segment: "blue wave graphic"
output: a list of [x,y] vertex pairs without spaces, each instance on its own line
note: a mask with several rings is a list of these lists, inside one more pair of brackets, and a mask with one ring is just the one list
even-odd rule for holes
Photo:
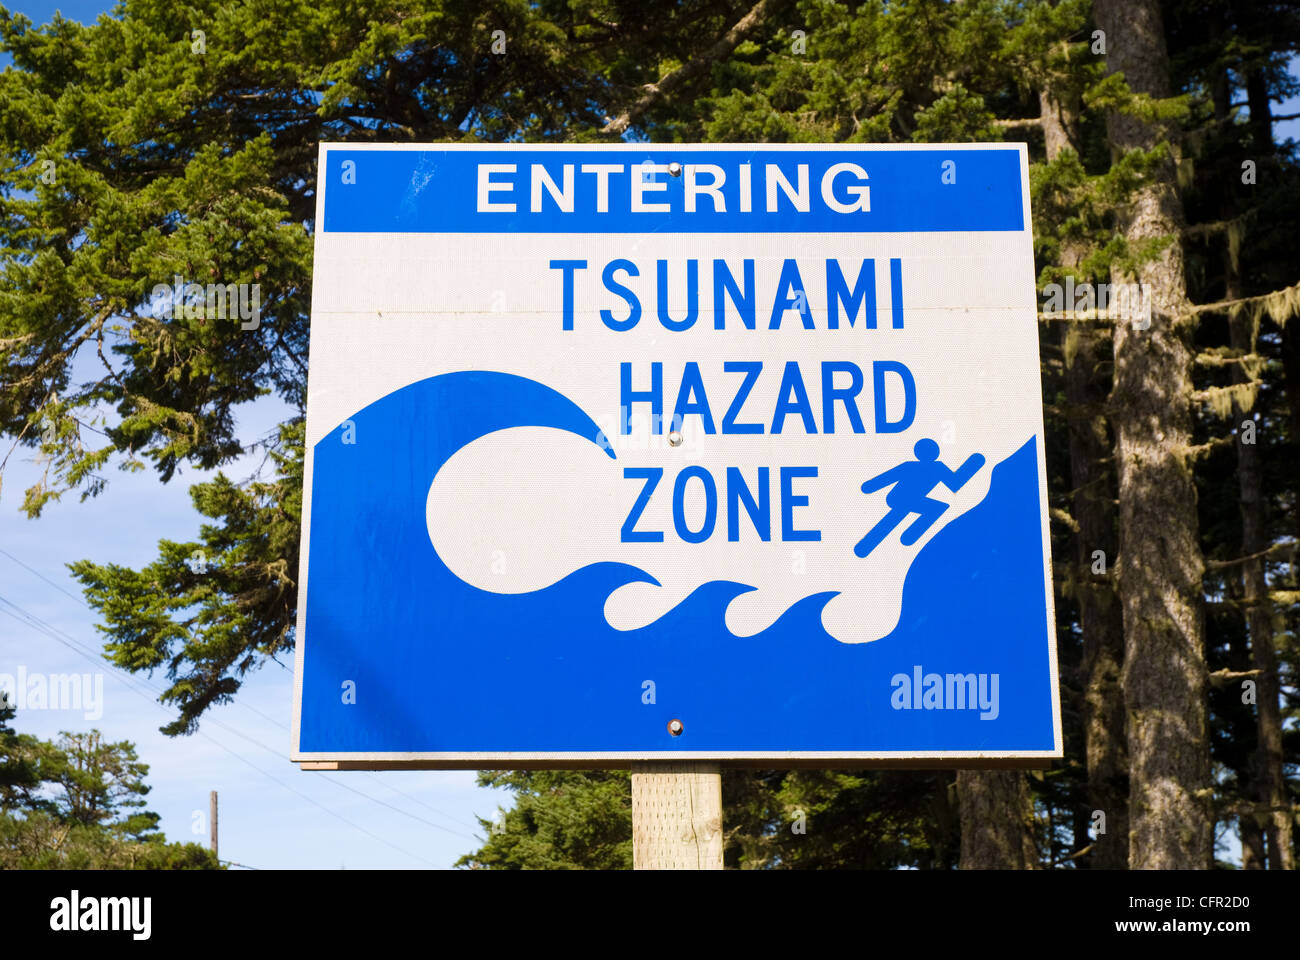
[[[839,644],[824,631],[819,615],[835,591],[807,596],[755,637],[737,637],[724,626],[726,605],[753,587],[728,581],[706,582],[657,622],[635,631],[616,631],[603,617],[604,600],[621,585],[657,581],[634,565],[608,562],[584,567],[543,590],[520,594],[491,594],[458,579],[440,560],[426,532],[424,507],[434,475],[459,448],[491,432],[517,426],[549,427],[573,433],[609,450],[596,423],[566,397],[537,382],[504,373],[468,370],[419,381],[375,402],[349,419],[356,443],[343,443],[342,424],[314,446],[300,749],[305,752],[696,751],[1051,749],[1053,744],[1049,659],[1035,440],[995,467],[988,497],[931,538],[908,572],[899,627],[873,644]],[[1000,673],[1001,706],[997,719],[980,721],[978,710],[893,710],[890,678],[919,664],[928,672]],[[655,683],[656,703],[641,702],[645,680]],[[671,738],[665,725],[681,718],[686,732]],[[356,703],[343,703],[343,686],[355,683]]]

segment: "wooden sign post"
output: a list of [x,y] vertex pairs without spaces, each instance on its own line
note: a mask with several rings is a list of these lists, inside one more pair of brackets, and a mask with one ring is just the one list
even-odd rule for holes
[[723,847],[720,766],[714,762],[650,762],[633,764],[631,778],[634,870],[723,869]]

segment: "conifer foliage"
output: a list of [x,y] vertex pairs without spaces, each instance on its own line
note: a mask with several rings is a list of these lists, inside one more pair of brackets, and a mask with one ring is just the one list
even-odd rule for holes
[[[728,865],[747,868],[890,867],[1103,868],[1224,865],[1229,831],[1241,838],[1241,867],[1285,869],[1295,865],[1300,648],[1300,271],[1291,234],[1300,214],[1300,174],[1294,142],[1279,137],[1278,105],[1300,90],[1288,67],[1300,46],[1300,17],[1290,3],[1171,0],[681,0],[538,0],[228,3],[128,0],[90,26],[59,19],[42,26],[0,10],[0,45],[14,60],[0,78],[0,458],[22,449],[47,464],[41,482],[0,502],[35,518],[66,494],[97,495],[116,469],[151,470],[166,483],[184,466],[216,469],[259,447],[267,468],[247,483],[219,476],[191,488],[204,525],[160,542],[157,559],[137,571],[84,558],[72,566],[101,617],[108,655],[124,669],[165,671],[172,734],[192,733],[208,708],[238,695],[241,678],[294,645],[316,154],[318,141],[1028,142],[1041,299],[1040,331],[1066,758],[1052,769],[1028,774],[867,771],[727,771],[724,781]],[[627,774],[488,771],[482,782],[511,789],[517,800],[461,865],[488,868],[610,868],[630,865]],[[257,320],[160,308],[159,284],[258,285]],[[0,759],[0,791],[39,818],[72,816],[30,804],[43,759],[27,748]],[[1152,290],[1149,322],[1118,321],[1097,298],[1098,285],[1129,282]],[[286,404],[286,421],[268,437],[239,435],[236,412],[268,394]],[[74,738],[58,747],[66,757],[93,746]],[[1001,832],[976,833],[994,815]]]

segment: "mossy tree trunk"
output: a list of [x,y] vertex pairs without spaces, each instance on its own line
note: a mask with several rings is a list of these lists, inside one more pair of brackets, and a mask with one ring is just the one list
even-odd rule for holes
[[[1125,633],[1124,687],[1130,767],[1130,867],[1148,869],[1209,868],[1213,849],[1202,590],[1204,562],[1199,543],[1196,498],[1190,451],[1192,385],[1188,306],[1180,238],[1183,217],[1172,156],[1167,156],[1158,170],[1132,193],[1122,217],[1123,233],[1136,251],[1153,241],[1166,241],[1161,250],[1143,261],[1132,280],[1149,285],[1151,318],[1115,322],[1113,333],[1115,368],[1111,400],[1119,486],[1120,548],[1119,588]],[[1097,0],[1093,13],[1106,38],[1108,71],[1123,74],[1132,92],[1162,99],[1170,95],[1166,47],[1158,0]],[[1167,141],[1155,123],[1116,111],[1108,118],[1108,135],[1116,157],[1133,150],[1150,150]]]
[[[1085,865],[1100,869],[1126,869],[1128,865],[1128,761],[1121,673],[1124,653],[1124,634],[1120,608],[1111,577],[1117,555],[1114,474],[1110,466],[1110,429],[1105,410],[1113,346],[1110,329],[1094,321],[1062,321],[1058,327],[1064,367],[1064,386],[1068,410],[1070,465],[1073,492],[1071,511],[1077,525],[1074,581],[1083,643],[1084,732],[1089,806],[1104,813],[1105,832],[1097,835]],[[1077,139],[1077,111],[1068,103],[1057,99],[1049,85],[1039,92],[1042,121],[1048,162],[1058,159]],[[1076,267],[1085,254],[1077,243],[1064,242],[1061,251],[1061,266],[1068,271]]]
[[1016,770],[1000,771],[963,770],[958,772],[957,783],[961,829],[961,848],[959,866],[961,870],[996,869],[1035,869],[1040,867],[1034,837],[1034,811],[1024,772]]

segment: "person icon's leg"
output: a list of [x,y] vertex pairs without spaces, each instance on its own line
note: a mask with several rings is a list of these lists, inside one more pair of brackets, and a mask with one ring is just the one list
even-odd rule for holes
[[926,531],[948,508],[950,504],[928,497],[924,497],[908,505],[911,512],[920,514],[903,532],[900,539],[903,545],[910,546],[917,542]]
[[854,554],[860,558],[868,556],[892,531],[911,511],[898,508],[893,508],[858,542],[854,549]]

